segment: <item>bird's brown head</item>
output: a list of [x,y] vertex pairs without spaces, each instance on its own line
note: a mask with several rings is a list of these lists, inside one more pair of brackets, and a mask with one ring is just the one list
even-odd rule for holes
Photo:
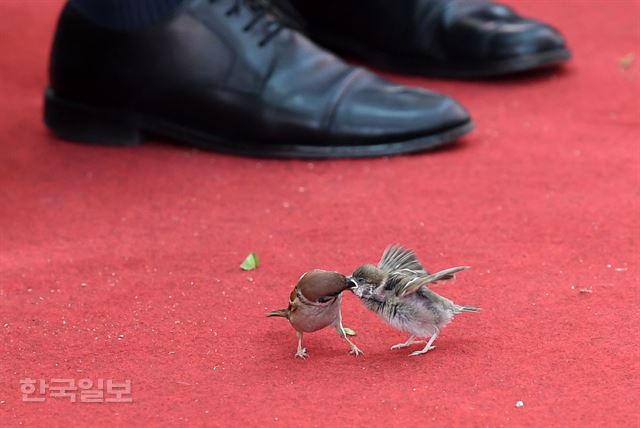
[[296,288],[309,300],[322,302],[337,296],[344,290],[353,288],[356,286],[355,282],[336,272],[320,270],[313,270],[303,275],[300,279]]
[[371,264],[365,264],[356,269],[349,279],[355,282],[356,286],[352,291],[359,297],[366,297],[372,294],[374,289],[381,285],[385,281],[386,275],[384,271]]

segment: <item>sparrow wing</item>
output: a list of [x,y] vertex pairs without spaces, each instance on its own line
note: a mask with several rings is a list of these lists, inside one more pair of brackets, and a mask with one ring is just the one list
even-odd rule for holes
[[312,302],[326,302],[337,296],[343,291],[351,287],[351,285],[345,276],[337,272],[320,270],[313,270],[303,275],[300,279],[296,287],[297,292],[301,294],[308,300]]
[[387,272],[403,271],[410,275],[417,276],[428,274],[427,270],[420,264],[415,254],[412,250],[406,249],[397,244],[392,244],[386,248],[378,265],[379,268]]
[[380,286],[376,288],[375,292],[379,295],[397,294],[396,290],[403,288],[406,283],[416,276],[408,272],[402,271],[396,271],[388,274],[387,279]]
[[428,284],[443,280],[449,280],[454,279],[456,273],[470,268],[467,266],[460,266],[443,270],[433,274],[413,277],[406,277],[402,280],[398,282],[394,289],[397,296],[402,297],[414,293],[419,290],[424,286]]

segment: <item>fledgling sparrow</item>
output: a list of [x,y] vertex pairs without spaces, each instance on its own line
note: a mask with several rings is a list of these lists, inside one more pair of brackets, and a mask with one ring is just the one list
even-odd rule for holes
[[351,277],[357,283],[357,287],[352,290],[368,308],[375,312],[389,324],[397,329],[410,333],[410,337],[403,343],[392,346],[391,349],[400,349],[416,343],[425,343],[425,341],[414,339],[430,337],[423,349],[409,354],[413,356],[423,354],[434,348],[433,343],[443,327],[451,321],[456,314],[464,312],[475,312],[481,309],[473,306],[461,306],[427,288],[427,284],[443,280],[453,279],[456,273],[469,268],[465,266],[455,267],[431,274],[421,265],[413,252],[398,245],[390,245],[385,251],[378,265],[366,264],[356,269]]
[[267,317],[282,317],[287,318],[292,326],[296,330],[298,341],[296,357],[304,359],[308,356],[306,349],[302,347],[303,332],[314,332],[330,325],[334,326],[340,335],[349,345],[351,349],[350,353],[357,356],[363,353],[355,344],[350,341],[342,324],[341,308],[341,293],[345,290],[356,287],[356,283],[337,272],[321,270],[312,270],[302,275],[290,295],[288,308],[267,313]]

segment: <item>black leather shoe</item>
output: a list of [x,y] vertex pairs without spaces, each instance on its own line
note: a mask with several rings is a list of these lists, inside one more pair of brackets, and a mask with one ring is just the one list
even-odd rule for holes
[[309,35],[322,45],[339,53],[357,57],[375,66],[397,72],[457,78],[479,78],[537,69],[566,61],[571,56],[559,31],[543,23],[518,16],[513,10],[505,6],[480,0],[292,0],[288,6],[285,0],[273,0],[280,3],[283,10],[291,10],[291,5],[305,24]]
[[350,66],[315,45],[295,30],[287,28],[258,1],[242,0],[191,1],[175,16],[165,22],[135,31],[115,31],[98,26],[67,5],[61,14],[53,47],[50,68],[50,86],[45,93],[45,123],[58,135],[66,139],[99,144],[137,144],[147,135],[161,136],[194,146],[240,154],[283,157],[353,157],[397,154],[429,149],[449,142],[471,130],[472,123],[466,111],[451,98],[428,91],[400,86],[381,79],[363,69]]

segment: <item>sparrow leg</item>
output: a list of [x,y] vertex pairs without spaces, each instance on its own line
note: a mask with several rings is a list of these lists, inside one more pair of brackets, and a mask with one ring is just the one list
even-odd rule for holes
[[425,343],[425,341],[423,340],[414,340],[416,336],[412,335],[403,343],[397,344],[392,346],[390,349],[393,350],[404,348],[414,344],[421,343]]
[[425,346],[422,350],[413,352],[414,353],[408,354],[411,356],[415,356],[423,354],[429,351],[430,350],[435,349],[435,346],[431,346],[437,337],[439,333],[439,329],[436,328],[434,333],[429,340]]
[[358,356],[362,354],[364,354],[354,343],[350,341],[343,329],[341,324],[338,328],[338,331],[340,335],[349,345],[351,349],[349,353],[355,355],[353,356]]
[[295,355],[295,357],[303,359],[306,359],[308,356],[306,350],[307,349],[302,347],[302,341],[303,333],[298,331],[296,331],[298,340],[297,351]]
[[349,354],[352,354],[357,357],[358,356],[362,354],[364,354],[354,343],[350,341],[346,333],[342,324],[342,321],[341,314],[340,312],[338,319],[338,321],[336,325],[336,328],[341,338],[345,340],[349,345],[351,349]]

